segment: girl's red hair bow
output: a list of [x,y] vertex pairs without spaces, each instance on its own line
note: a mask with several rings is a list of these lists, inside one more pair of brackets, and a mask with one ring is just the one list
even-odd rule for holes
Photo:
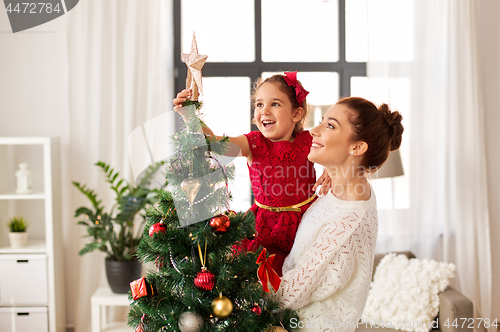
[[281,282],[281,280],[279,276],[271,266],[271,265],[274,260],[275,256],[274,254],[267,257],[267,252],[265,248],[264,248],[257,259],[256,263],[260,265],[257,271],[257,274],[260,282],[262,283],[263,289],[266,292],[270,292],[268,285],[270,283],[275,293],[278,290]]
[[301,106],[302,104],[309,92],[304,89],[298,81],[297,78],[297,71],[293,72],[285,72],[284,80],[289,86],[293,86],[295,89],[297,101]]

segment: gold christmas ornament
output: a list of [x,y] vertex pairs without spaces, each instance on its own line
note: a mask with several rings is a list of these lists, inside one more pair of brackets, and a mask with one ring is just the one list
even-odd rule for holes
[[282,327],[278,326],[273,326],[268,328],[263,332],[288,332],[287,330]]
[[191,47],[191,52],[188,54],[182,54],[182,61],[185,62],[188,70],[187,75],[186,84],[186,88],[191,88],[192,92],[191,101],[198,101],[199,92],[203,94],[202,85],[202,77],[201,70],[205,63],[208,56],[204,55],[199,55],[198,52],[195,34],[193,33],[193,37]]
[[189,202],[192,204],[201,186],[201,184],[199,180],[195,178],[193,178],[190,173],[188,178],[184,179],[181,184],[181,188],[185,194]]
[[233,309],[233,305],[230,299],[220,294],[216,299],[215,298],[211,304],[211,306],[212,314],[217,317],[221,319],[229,317],[231,314]]
[[236,217],[237,213],[233,210],[228,210],[224,213],[229,217],[232,218]]

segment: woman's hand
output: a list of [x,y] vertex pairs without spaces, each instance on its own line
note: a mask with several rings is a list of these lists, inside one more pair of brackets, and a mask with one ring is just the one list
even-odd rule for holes
[[331,188],[331,182],[332,182],[330,177],[325,169],[323,173],[317,181],[313,187],[314,192],[320,184],[321,186],[320,190],[318,193],[319,197],[327,193]]
[[183,90],[177,94],[177,97],[173,99],[174,109],[175,110],[179,113],[181,113],[176,110],[183,108],[183,104],[191,95],[191,89],[185,89]]

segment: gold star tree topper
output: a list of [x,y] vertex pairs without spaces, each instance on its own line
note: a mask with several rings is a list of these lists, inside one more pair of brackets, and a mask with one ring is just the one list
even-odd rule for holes
[[198,101],[199,92],[203,95],[202,84],[202,77],[201,70],[205,63],[208,56],[204,55],[199,55],[198,52],[195,34],[193,32],[193,37],[191,47],[191,52],[188,54],[182,53],[182,61],[186,63],[187,69],[188,69],[186,83],[186,88],[191,88],[192,92],[191,101]]

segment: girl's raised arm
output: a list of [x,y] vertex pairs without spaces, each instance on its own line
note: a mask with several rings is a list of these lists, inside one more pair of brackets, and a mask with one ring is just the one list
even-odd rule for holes
[[[247,138],[243,135],[239,135],[241,136],[229,137],[230,144],[232,143],[229,149],[226,153],[227,156],[242,156],[246,157],[249,164],[250,164],[252,160],[252,155],[250,149]],[[175,97],[173,101],[174,105],[174,110],[184,117],[185,114],[182,111],[183,104],[191,94],[191,89],[185,89],[178,93],[176,99]],[[215,135],[211,129],[205,126],[202,126],[204,134],[211,137],[215,137],[218,141],[224,137]]]

